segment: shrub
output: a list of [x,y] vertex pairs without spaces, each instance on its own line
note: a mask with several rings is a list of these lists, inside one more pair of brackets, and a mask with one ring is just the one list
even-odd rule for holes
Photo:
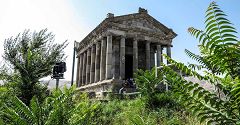
[[99,103],[90,103],[86,97],[86,96],[83,95],[79,97],[81,97],[81,101],[77,103],[74,101],[75,87],[70,87],[72,88],[68,89],[65,87],[64,91],[62,91],[58,89],[53,92],[50,96],[45,99],[43,103],[39,103],[38,99],[35,96],[33,97],[29,106],[26,106],[19,98],[15,96],[11,98],[11,99],[8,103],[4,103],[3,108],[3,109],[0,113],[1,118],[0,122],[3,121],[5,125],[6,124],[34,125],[36,124],[39,125],[66,125],[87,124],[91,124],[95,121],[91,121],[95,115],[95,111],[99,110],[98,109]]

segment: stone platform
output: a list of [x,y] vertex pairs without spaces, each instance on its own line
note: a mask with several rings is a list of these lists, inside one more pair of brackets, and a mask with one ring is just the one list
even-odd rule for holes
[[98,81],[100,82],[85,85],[78,88],[76,89],[78,90],[86,92],[109,92],[118,93],[119,89],[122,87],[122,83],[124,83],[124,80],[114,79],[110,79],[108,80]]

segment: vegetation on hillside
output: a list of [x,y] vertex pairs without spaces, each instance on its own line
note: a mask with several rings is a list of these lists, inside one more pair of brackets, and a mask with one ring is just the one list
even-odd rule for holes
[[[87,98],[86,94],[80,93],[75,90],[75,85],[69,89],[64,89],[63,91],[58,89],[53,91],[51,95],[45,99],[41,104],[38,100],[34,95],[29,106],[25,105],[20,99],[15,96],[11,97],[11,101],[3,104],[0,114],[0,124],[7,124],[30,125],[94,125],[98,124],[107,125],[126,125],[130,124],[143,125],[169,124],[192,125],[192,123],[199,124],[196,119],[183,110],[179,109],[174,105],[162,105],[153,109],[146,108],[147,105],[143,99],[139,98],[132,100],[119,100],[115,99],[111,101],[107,102],[91,101]],[[162,93],[162,97],[163,98],[159,97],[159,101],[164,102],[165,98],[169,98],[165,100],[174,100],[171,95],[170,93]]]

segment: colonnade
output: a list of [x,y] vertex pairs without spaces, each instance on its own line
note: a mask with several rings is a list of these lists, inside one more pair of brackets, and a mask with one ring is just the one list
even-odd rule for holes
[[[113,57],[113,38],[112,34],[105,36],[100,41],[96,41],[89,47],[83,51],[79,51],[82,52],[78,54],[77,79],[76,83],[77,81],[78,86],[82,86],[90,84],[99,82],[105,80],[112,79],[113,77],[113,71],[112,73],[113,63],[112,61]],[[125,56],[126,46],[125,45],[126,37],[122,35],[119,41],[120,43],[119,53],[120,59],[119,71],[120,70],[119,74],[120,76],[118,78],[123,80],[125,77]],[[149,70],[154,63],[154,56],[151,52],[153,48],[153,45],[151,45],[151,41],[145,41],[145,42],[146,69]],[[138,54],[138,42],[139,40],[134,38],[133,41],[133,45],[132,49],[133,55],[133,72],[136,72],[138,68],[138,56],[142,56]],[[156,52],[157,56],[157,66],[160,66],[160,63],[163,62],[161,54],[162,54],[163,45],[159,44],[153,44],[156,45],[156,51],[154,49],[154,53]],[[167,55],[171,57],[171,46],[163,46],[168,48],[166,50]]]

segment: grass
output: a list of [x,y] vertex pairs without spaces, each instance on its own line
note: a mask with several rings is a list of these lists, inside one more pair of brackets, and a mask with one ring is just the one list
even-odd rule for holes
[[200,125],[200,123],[190,114],[183,109],[179,109],[179,108],[180,107],[176,106],[171,107],[167,106],[156,107],[153,109],[147,107],[146,102],[143,98],[136,98],[138,99],[130,100],[113,100],[106,103],[101,103],[100,109],[97,113],[96,115],[98,116],[95,120],[97,124],[108,125],[161,125]]

